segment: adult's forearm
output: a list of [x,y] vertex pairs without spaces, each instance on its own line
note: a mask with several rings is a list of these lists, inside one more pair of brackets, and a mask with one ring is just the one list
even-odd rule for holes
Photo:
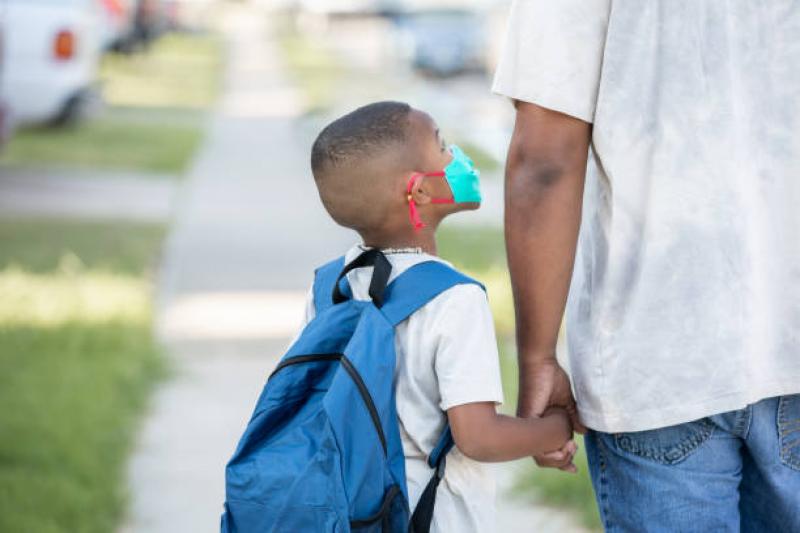
[[560,174],[556,175],[557,183],[542,185],[535,169],[515,169],[508,178],[506,208],[506,237],[508,258],[516,313],[518,346],[520,353],[536,357],[548,356],[554,353],[567,295],[574,262],[580,218],[580,202],[575,200],[575,178]]
[[518,117],[506,167],[506,203],[505,220],[507,251],[516,312],[517,334],[521,371],[540,360],[553,357],[566,301],[575,258],[580,219],[590,131],[589,125],[576,119],[545,110],[544,115]]

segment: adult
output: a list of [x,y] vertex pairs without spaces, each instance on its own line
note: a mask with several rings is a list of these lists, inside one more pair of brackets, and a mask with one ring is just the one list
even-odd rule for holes
[[[800,1],[721,2],[717,0],[516,0],[511,9],[506,42],[493,89],[516,102],[516,120],[506,171],[506,240],[517,313],[521,415],[537,416],[549,405],[573,406],[575,396],[580,420],[591,429],[584,440],[603,525],[609,531],[800,531],[800,304]],[[565,305],[572,386],[555,358],[556,340]],[[569,450],[538,459],[542,465],[572,469]]]

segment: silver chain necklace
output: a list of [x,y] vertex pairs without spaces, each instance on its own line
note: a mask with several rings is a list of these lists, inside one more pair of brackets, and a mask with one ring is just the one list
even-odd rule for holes
[[[424,253],[421,247],[405,247],[401,248],[380,248],[381,252],[386,255],[397,254],[422,254]],[[362,250],[367,250],[371,248],[363,245],[359,245]]]

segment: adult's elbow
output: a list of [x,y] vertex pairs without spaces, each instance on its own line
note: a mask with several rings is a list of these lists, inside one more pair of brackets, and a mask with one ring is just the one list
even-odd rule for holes
[[563,181],[568,175],[568,165],[551,158],[512,150],[509,155],[506,171],[506,186],[510,199],[528,197],[532,194],[540,194],[554,187]]
[[517,117],[509,149],[507,167],[507,180],[512,187],[518,186],[524,190],[546,190],[585,173],[585,168],[591,137],[591,124],[574,117],[530,103],[519,102],[517,106]]

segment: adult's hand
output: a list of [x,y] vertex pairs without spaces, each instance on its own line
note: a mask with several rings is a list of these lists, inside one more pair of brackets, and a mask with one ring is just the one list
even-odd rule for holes
[[[578,415],[568,376],[552,356],[545,359],[539,359],[535,365],[520,376],[520,385],[518,401],[518,417],[535,417],[544,416],[551,407],[561,407],[567,410],[574,430],[579,433],[585,433],[585,428],[580,421]],[[541,467],[557,468],[572,473],[578,471],[573,462],[574,455],[577,451],[577,445],[574,441],[570,441],[559,450],[533,457],[537,464]]]
[[518,401],[518,416],[525,417],[537,417],[542,416],[548,407],[564,407],[570,415],[574,426],[582,432],[583,427],[579,422],[576,415],[576,405],[572,393],[569,379],[566,373],[554,358],[548,358],[536,362],[531,368],[520,374],[520,385]]
[[[505,227],[508,258],[515,303],[520,372],[519,406],[520,416],[540,416],[549,405],[563,407],[570,411],[575,429],[584,430],[578,419],[568,377],[555,360],[555,348],[566,302],[575,256],[581,213],[583,191],[592,125],[578,119],[531,103],[517,102],[516,122],[507,159]],[[573,470],[572,457],[576,448],[573,441],[558,452],[537,458],[539,465]]]

